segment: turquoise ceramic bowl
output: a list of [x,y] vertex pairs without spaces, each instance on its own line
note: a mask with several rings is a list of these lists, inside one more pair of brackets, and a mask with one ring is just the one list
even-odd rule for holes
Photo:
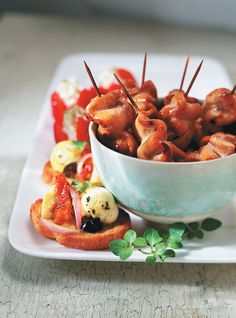
[[97,126],[91,123],[89,131],[94,162],[99,175],[103,183],[113,194],[117,199],[121,205],[130,211],[144,218],[161,223],[170,223],[178,221],[189,222],[200,220],[209,216],[227,204],[236,192],[236,154],[220,159],[201,162],[179,163],[161,163],[129,157],[116,152],[101,144],[96,137]]

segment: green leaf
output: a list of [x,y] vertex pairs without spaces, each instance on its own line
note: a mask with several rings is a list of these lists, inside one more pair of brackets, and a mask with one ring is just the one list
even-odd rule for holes
[[80,187],[80,191],[84,193],[85,191],[86,193],[87,188],[92,184],[88,181],[84,181],[81,185]]
[[132,254],[133,250],[133,249],[130,245],[129,247],[120,249],[119,254],[119,256],[121,260],[125,260]]
[[195,236],[196,235],[192,232],[187,232],[187,238],[190,239],[194,238]]
[[176,255],[175,251],[171,249],[167,249],[162,255],[159,255],[160,259],[163,261],[170,257],[175,257]]
[[132,244],[135,240],[137,236],[136,232],[132,230],[128,230],[125,234],[124,236],[124,240],[125,240],[130,244]]
[[84,149],[89,143],[86,141],[73,141],[74,146],[80,150],[82,152]]
[[182,236],[181,236],[176,233],[172,233],[169,238],[169,240],[177,242],[182,242],[182,238],[183,240]]
[[204,235],[204,232],[201,230],[199,230],[195,232],[195,236],[199,239],[202,239]]
[[182,242],[175,241],[169,240],[168,245],[168,247],[175,249],[179,249],[183,247],[183,246]]
[[146,259],[146,263],[149,265],[151,265],[155,263],[157,259],[157,257],[153,255],[149,256],[147,256]]
[[119,239],[118,240],[114,240],[109,244],[109,248],[113,254],[114,254],[118,256],[120,255],[120,251],[123,249],[128,248],[128,244],[125,240]]
[[81,183],[79,180],[75,179],[74,179],[71,184],[73,187],[79,187]]
[[169,226],[169,230],[170,236],[175,235],[182,236],[184,233],[186,229],[186,225],[185,224],[181,222],[177,222],[177,223],[172,224]]
[[169,231],[166,229],[158,229],[159,235],[164,238],[168,237],[169,235]]
[[212,218],[208,218],[204,220],[201,224],[201,228],[206,231],[212,231],[218,229],[222,224],[222,222],[216,219]]
[[136,247],[146,247],[147,246],[147,242],[146,242],[145,238],[141,237],[137,237],[133,243]]
[[144,235],[143,235],[146,241],[151,248],[163,240],[160,236],[156,229],[152,228],[147,229],[144,233]]
[[87,189],[91,184],[89,181],[80,182],[79,180],[75,179],[73,180],[71,185],[78,191],[85,193]]
[[199,227],[200,223],[199,225],[199,222],[191,222],[193,223],[189,223],[188,226],[193,232],[197,231]]
[[163,242],[161,242],[155,246],[157,254],[160,255],[164,253],[167,247],[165,243]]

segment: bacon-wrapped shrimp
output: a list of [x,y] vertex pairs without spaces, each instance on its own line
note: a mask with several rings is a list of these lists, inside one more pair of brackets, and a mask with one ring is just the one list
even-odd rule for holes
[[182,158],[185,156],[184,152],[179,149],[170,142],[166,142],[167,132],[167,127],[164,121],[157,119],[151,119],[147,117],[144,113],[140,113],[135,121],[135,128],[136,134],[141,143],[137,150],[137,157],[143,159],[158,161],[172,161],[175,156]]
[[140,112],[145,112],[145,113],[148,117],[155,118],[159,115],[159,113],[156,107],[157,101],[157,92],[154,85],[152,81],[146,81],[141,87],[139,91],[138,91],[132,96],[134,101],[138,108],[139,113]]
[[197,102],[192,103],[188,102],[183,92],[179,91],[179,92],[175,93],[172,98],[170,104],[164,106],[160,111],[161,117],[167,124],[170,130],[169,139],[178,147],[182,149],[186,149],[194,138],[196,134],[199,130],[199,122],[196,121],[201,117],[202,111],[202,106]]
[[[166,105],[170,104],[171,101],[175,94],[182,93],[183,93],[185,92],[181,89],[175,89],[171,90],[168,94],[168,95],[163,98],[164,105]],[[192,103],[198,103],[198,99],[194,98],[195,97],[186,96],[186,98],[187,102]]]
[[120,153],[131,156],[136,156],[138,144],[135,138],[131,133],[127,131],[123,131],[115,138],[103,138],[101,139],[102,143],[109,147],[110,148]]
[[227,126],[231,124],[236,121],[236,93],[232,93],[232,91],[226,88],[219,88],[214,90],[207,95],[205,100],[203,104],[203,124],[208,131],[213,132],[220,131],[222,127]]
[[89,104],[86,109],[86,116],[91,120],[99,125],[98,132],[100,136],[114,137],[118,137],[120,133],[128,128],[132,124],[135,114],[133,109],[127,101],[128,100],[124,100],[120,101],[120,92],[117,90],[108,93],[102,96],[98,96],[93,99]]
[[236,136],[230,134],[226,134],[222,132],[218,132],[210,136],[205,136],[201,141],[199,150],[190,152],[187,153],[185,158],[184,161],[200,161],[216,159],[224,157],[232,154],[235,153],[236,145]]

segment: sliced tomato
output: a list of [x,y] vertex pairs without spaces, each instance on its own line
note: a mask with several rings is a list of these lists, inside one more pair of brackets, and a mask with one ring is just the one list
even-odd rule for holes
[[80,92],[79,97],[77,101],[77,105],[85,109],[87,105],[88,105],[92,98],[94,98],[96,96],[96,92],[94,88],[92,86],[91,88],[85,89],[84,89],[81,91]]
[[64,174],[59,174],[61,175],[56,176],[55,180],[56,190],[56,206],[53,213],[54,222],[57,224],[61,225],[62,224],[71,222],[72,218],[73,218],[72,213],[73,212],[71,196],[70,195],[70,186],[66,179],[66,178]]
[[52,113],[54,118],[57,123],[62,125],[63,121],[64,113],[66,109],[66,107],[63,101],[57,92],[54,92],[51,96],[51,101]]
[[81,117],[79,119],[78,117],[76,129],[77,140],[84,141],[89,141],[89,131],[88,133],[89,122],[88,120]]
[[117,83],[112,83],[109,87],[107,91],[108,92],[116,90],[120,88],[120,85]]
[[76,178],[80,180],[82,182],[83,182],[90,179],[93,171],[93,162],[91,157],[89,157],[84,163],[82,168],[80,172],[76,175]]
[[55,122],[53,127],[54,131],[54,136],[56,144],[57,143],[61,141],[68,140],[68,135],[63,131],[62,126],[60,123],[56,122]]
[[119,68],[120,69],[116,69],[116,73],[119,77],[121,79],[125,82],[129,82],[131,81],[135,84],[137,84],[137,82],[135,78],[132,74],[132,73],[125,69]]

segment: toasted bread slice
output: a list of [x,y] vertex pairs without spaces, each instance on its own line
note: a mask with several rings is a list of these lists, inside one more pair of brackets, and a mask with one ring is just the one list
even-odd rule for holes
[[129,215],[125,211],[120,210],[118,220],[112,224],[108,226],[106,225],[103,230],[96,233],[79,232],[69,233],[58,233],[48,229],[41,221],[41,215],[42,199],[38,199],[35,203],[33,203],[30,210],[30,214],[31,220],[36,230],[41,234],[57,241],[61,244],[66,246],[72,248],[87,250],[100,250],[109,248],[109,243],[113,240],[122,239],[125,232],[131,228],[131,224]]
[[53,184],[55,180],[55,177],[60,174],[60,173],[54,170],[53,169],[49,160],[48,162],[46,162],[43,168],[42,179],[45,183],[49,184]]

